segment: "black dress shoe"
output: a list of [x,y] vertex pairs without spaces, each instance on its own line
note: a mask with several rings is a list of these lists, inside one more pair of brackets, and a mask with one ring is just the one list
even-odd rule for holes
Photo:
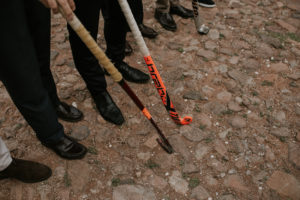
[[96,104],[96,106],[102,117],[106,120],[114,124],[119,125],[123,124],[124,120],[123,116],[120,110],[114,102],[113,100],[107,91],[104,91],[94,97],[93,98]]
[[63,158],[68,159],[80,159],[84,157],[87,151],[86,147],[79,143],[75,141],[76,140],[66,135],[64,135],[60,140],[60,141],[53,143],[43,143],[43,145],[51,149],[57,154]]
[[162,13],[156,10],[155,13],[155,17],[162,26],[164,28],[167,30],[172,31],[176,31],[177,27],[177,26],[172,16],[168,13]]
[[13,178],[26,183],[34,183],[42,181],[48,179],[52,174],[52,172],[50,168],[42,164],[36,162],[24,160],[13,158],[12,162],[11,163],[7,168],[0,172],[0,179],[11,178]]
[[56,108],[56,112],[58,117],[63,120],[71,122],[75,122],[79,121],[83,119],[83,113],[79,110],[73,106],[71,105],[69,105],[63,102],[61,102]]
[[171,6],[170,9],[170,14],[175,14],[183,18],[193,18],[194,14],[193,16],[193,11],[184,7],[180,5],[176,6]]
[[131,46],[128,42],[129,41],[126,41],[125,46],[125,55],[128,56],[132,54],[133,50]]
[[115,63],[116,68],[117,68],[122,75],[125,80],[136,83],[147,83],[149,81],[150,77],[148,75],[141,71],[130,66],[126,63],[122,61],[121,62]]
[[149,27],[144,25],[145,24],[140,24],[138,25],[140,32],[141,30],[141,34],[145,37],[147,37],[151,39],[156,37],[158,34],[155,30]]

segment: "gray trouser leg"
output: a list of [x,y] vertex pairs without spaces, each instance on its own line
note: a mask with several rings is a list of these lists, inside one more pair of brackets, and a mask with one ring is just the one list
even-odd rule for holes
[[170,6],[175,6],[179,5],[179,0],[157,0],[156,3],[156,10],[159,12],[164,13],[168,13],[170,10]]
[[156,10],[159,12],[164,13],[168,13],[170,8],[170,1],[168,0],[157,0],[156,3]]
[[180,5],[179,0],[170,0],[170,5],[172,6],[176,6]]
[[12,161],[12,157],[11,159],[10,153],[6,146],[0,136],[0,171],[1,171],[5,169],[9,166]]

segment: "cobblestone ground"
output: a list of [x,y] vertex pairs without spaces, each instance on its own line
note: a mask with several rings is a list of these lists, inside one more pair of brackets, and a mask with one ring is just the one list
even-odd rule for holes
[[[193,123],[188,126],[178,126],[173,123],[166,112],[152,82],[145,85],[129,84],[149,109],[159,126],[168,137],[177,152],[171,155],[166,154],[155,142],[156,134],[155,130],[118,85],[107,76],[108,89],[125,116],[127,122],[119,127],[105,122],[97,112],[83,81],[74,67],[64,20],[59,16],[52,17],[52,69],[61,99],[69,103],[76,104],[85,114],[84,120],[75,124],[63,122],[66,133],[82,139],[82,143],[89,147],[89,152],[84,159],[77,161],[67,161],[60,158],[40,144],[32,130],[20,115],[11,101],[3,85],[0,82],[0,132],[14,156],[39,161],[48,165],[53,169],[53,176],[47,181],[37,184],[25,184],[12,180],[2,180],[0,186],[0,199],[32,200],[36,199],[75,200],[79,199],[104,200],[202,200],[206,199],[231,200],[254,200],[258,199],[271,200],[283,199],[300,200],[300,40],[300,0],[216,0],[217,8],[201,8],[201,14],[211,29],[208,35],[202,36],[196,33],[193,20],[175,17],[179,29],[175,33],[163,30],[154,18],[155,1],[144,0],[145,22],[160,33],[157,39],[146,41],[177,110],[182,116],[187,115],[193,116]],[[147,72],[142,56],[130,33],[128,38],[134,49],[135,53],[126,59],[131,65]],[[103,38],[103,19],[101,19],[98,41],[101,47],[105,48],[105,42]],[[191,2],[181,2],[186,6],[191,8]]]

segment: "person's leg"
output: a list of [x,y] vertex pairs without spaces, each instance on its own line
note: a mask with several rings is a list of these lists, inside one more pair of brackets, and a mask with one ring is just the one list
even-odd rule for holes
[[169,13],[170,5],[170,0],[157,0],[156,3],[156,11],[162,13]]
[[144,15],[143,9],[143,5],[142,0],[130,0],[132,1],[128,1],[128,3],[132,12],[137,23],[138,24],[142,24],[143,22],[143,13]]
[[[0,58],[1,62],[0,69],[0,79],[3,83],[15,104],[25,119],[35,132],[39,140],[46,146],[50,148],[63,158],[72,159],[78,159],[83,157],[86,153],[86,148],[64,134],[62,125],[58,122],[56,113],[47,92],[43,86],[38,63],[32,39],[28,27],[28,19],[25,10],[24,1],[14,0],[2,2],[0,9],[0,24],[6,28],[5,31],[0,31]],[[26,4],[30,4],[32,1],[26,0]]]
[[[69,33],[69,38],[75,65],[78,71],[81,75],[85,82],[92,96],[94,96],[106,90],[107,86],[103,69],[100,66],[97,60],[86,46],[72,29],[69,25],[68,27]],[[97,0],[92,0],[86,1],[78,0],[75,1],[76,7],[75,14],[81,21],[85,27],[90,33],[95,40],[97,40],[98,29],[100,9],[101,5],[101,1]]]
[[19,2],[16,0],[2,2],[0,9],[0,22],[6,30],[0,32],[0,55],[1,59],[0,74],[0,78],[5,86],[15,104],[24,117],[34,130],[36,132],[37,136],[42,142],[57,141],[63,136],[63,129],[62,125],[58,123],[56,114],[48,95],[43,86],[32,40],[28,29],[26,16],[23,1]]
[[5,169],[11,164],[12,160],[10,153],[6,146],[1,137],[0,138],[0,171],[3,171]]
[[106,53],[109,58],[115,63],[117,63],[122,62],[125,56],[125,51],[126,34],[129,29],[128,25],[119,5],[117,0],[104,0],[104,5],[102,9],[102,13],[105,21],[104,24],[104,34],[107,46]]
[[[70,42],[74,59],[75,65],[77,69],[83,78],[95,102],[97,108],[103,118],[108,121],[118,125],[122,124],[125,121],[120,110],[116,105],[109,94],[106,89],[107,86],[103,70],[100,66],[97,60],[94,56],[86,46],[72,29],[69,25],[68,28],[70,35]],[[95,40],[97,39],[100,9],[102,5],[102,2],[98,0],[85,1],[81,1],[77,0],[79,1],[75,1],[76,5],[76,9],[75,13],[80,20],[90,33]]]
[[50,10],[44,7],[39,1],[33,0],[27,0],[31,2],[26,4],[26,14],[28,18],[29,31],[33,41],[36,52],[38,62],[40,70],[42,80],[44,88],[46,89],[53,105],[56,110],[58,117],[66,121],[75,122],[79,121],[83,118],[83,114],[78,109],[59,100],[57,93],[56,85],[53,78],[50,68]]
[[47,89],[51,101],[56,108],[60,103],[57,93],[56,87],[50,68],[50,14],[50,10],[44,7],[40,2],[36,1],[33,2],[30,0],[32,2],[29,4],[25,4],[26,8],[26,14],[28,18],[29,31],[32,36],[32,38],[36,52],[38,63],[40,68],[40,72],[42,77],[43,86]]
[[133,68],[123,61],[125,54],[125,50],[126,34],[129,29],[126,19],[122,12],[117,0],[105,0],[103,11],[103,15],[105,22],[104,30],[106,43],[107,43],[107,47],[106,54],[111,60],[122,74],[124,79],[132,82],[139,83],[145,83],[149,81],[150,77],[142,71]]

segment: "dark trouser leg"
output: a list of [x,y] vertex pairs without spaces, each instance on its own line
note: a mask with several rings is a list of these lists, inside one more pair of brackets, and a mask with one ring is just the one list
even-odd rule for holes
[[[77,69],[86,83],[87,87],[93,96],[94,96],[105,90],[107,86],[106,81],[104,76],[104,72],[98,63],[96,59],[85,45],[72,29],[68,26],[70,36],[69,38],[72,50],[75,65]],[[100,0],[91,0],[87,1],[83,0],[78,0],[74,2],[76,3],[76,8],[75,13],[80,20],[90,33],[95,40],[97,39],[100,9],[101,5],[102,4]]]
[[51,101],[55,107],[61,103],[58,97],[56,87],[50,68],[50,14],[50,10],[46,8],[38,1],[34,0],[30,0],[31,4],[25,3],[26,11],[26,15],[28,16],[28,20],[29,30],[32,37],[37,56],[38,62],[40,69],[42,80],[44,86],[48,92]]
[[[26,120],[36,133],[38,138],[43,142],[57,142],[63,135],[63,129],[62,125],[58,123],[57,117],[49,98],[48,94],[43,85],[32,39],[28,29],[28,24],[24,6],[25,1],[17,0],[3,1],[0,7],[0,23],[6,30],[0,32],[0,59],[1,63],[0,68],[0,78],[10,95],[15,104]],[[26,0],[26,4],[31,4],[31,1]]]
[[102,11],[105,22],[104,25],[104,34],[107,46],[106,54],[112,61],[116,63],[120,62],[124,59],[125,55],[125,51],[126,33],[129,29],[125,18],[122,12],[117,0],[104,0],[105,5]]
[[142,24],[143,22],[143,7],[142,0],[129,0],[128,2],[135,19],[137,23],[138,24]]
[[[106,54],[112,61],[116,63],[120,62],[124,59],[125,55],[125,51],[126,33],[131,30],[128,25],[125,17],[119,5],[117,0],[105,0],[105,5],[103,9],[103,16],[105,21],[104,30],[105,38],[107,46]],[[137,24],[143,24],[143,7],[142,0],[129,0],[128,2]]]

